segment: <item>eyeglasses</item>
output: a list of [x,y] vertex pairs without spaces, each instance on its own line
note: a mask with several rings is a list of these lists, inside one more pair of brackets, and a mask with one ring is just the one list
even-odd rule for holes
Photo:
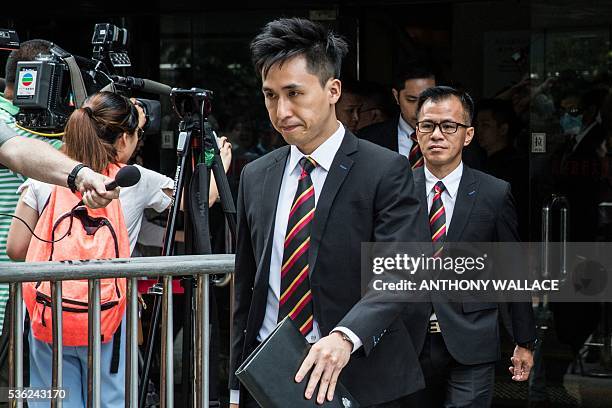
[[144,134],[144,130],[142,128],[138,127],[136,128],[137,132],[138,140],[141,140]]
[[420,133],[426,134],[433,133],[438,126],[440,130],[443,134],[452,134],[456,133],[459,127],[463,127],[467,128],[471,127],[471,126],[451,121],[445,121],[436,123],[432,121],[421,121],[416,123],[417,129]]

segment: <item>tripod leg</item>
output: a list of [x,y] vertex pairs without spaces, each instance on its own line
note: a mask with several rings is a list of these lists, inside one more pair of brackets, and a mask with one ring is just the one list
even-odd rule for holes
[[[169,214],[162,252],[163,256],[169,256],[173,255],[173,245],[175,237],[177,219],[179,215],[182,190],[186,176],[185,171],[187,160],[190,156],[187,151],[191,141],[192,130],[191,129],[179,132],[179,139],[177,143],[177,148],[178,164],[175,176],[176,181],[173,192],[173,203],[169,210]],[[156,296],[152,313],[152,319],[146,350],[143,373],[141,383],[139,408],[144,408],[148,386],[149,374],[151,362],[155,341],[155,332],[160,322],[161,306],[161,298]],[[163,282],[160,279],[158,283]]]
[[184,278],[182,282],[184,286],[184,298],[183,325],[182,357],[181,382],[183,404],[187,406],[191,406],[192,385],[191,368],[193,359],[192,356],[192,346],[191,348],[193,334],[192,329],[192,302],[193,292],[191,278]]
[[148,388],[149,374],[153,351],[155,344],[155,330],[158,326],[161,309],[161,299],[157,295],[154,300],[154,304],[152,312],[152,318],[151,325],[149,328],[149,332],[147,346],[145,351],[145,355],[143,371],[140,383],[139,402],[139,408],[145,408],[146,398]]

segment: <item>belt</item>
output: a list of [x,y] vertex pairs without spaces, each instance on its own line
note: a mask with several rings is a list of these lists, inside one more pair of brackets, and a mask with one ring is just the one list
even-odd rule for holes
[[429,322],[428,333],[432,334],[437,333],[441,333],[441,329],[438,320],[430,320]]

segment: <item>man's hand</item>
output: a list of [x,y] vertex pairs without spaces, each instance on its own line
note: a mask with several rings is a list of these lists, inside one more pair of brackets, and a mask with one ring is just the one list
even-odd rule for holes
[[229,408],[239,408],[239,404],[231,404],[230,403]]
[[317,397],[317,403],[323,404],[327,395],[329,401],[333,400],[336,385],[341,371],[348,363],[353,346],[350,342],[344,340],[342,334],[338,332],[333,332],[329,335],[322,338],[312,346],[306,358],[302,364],[295,377],[295,381],[299,383],[305,378],[310,369],[314,366],[305,392],[305,396],[308,400],[312,397],[317,385],[320,381],[319,389]]
[[77,174],[75,182],[77,188],[82,194],[83,203],[90,208],[99,208],[107,206],[112,200],[119,197],[119,189],[117,188],[108,192],[105,187],[105,183],[112,181],[111,179],[95,172],[87,167],[83,167]]
[[533,365],[533,352],[526,348],[516,345],[511,361],[513,365],[509,367],[509,370],[512,375],[512,380],[517,381],[524,381],[528,380],[531,369]]

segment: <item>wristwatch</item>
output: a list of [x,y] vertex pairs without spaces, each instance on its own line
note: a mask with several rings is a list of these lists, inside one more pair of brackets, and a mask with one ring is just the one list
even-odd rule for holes
[[535,340],[527,342],[521,343],[517,343],[518,346],[524,348],[525,348],[533,352],[535,349],[538,343],[538,339],[535,339]]
[[76,165],[73,169],[68,176],[67,180],[67,184],[73,193],[77,191],[76,180],[77,175],[80,170],[85,167],[88,167],[84,164],[80,163],[81,164]]

